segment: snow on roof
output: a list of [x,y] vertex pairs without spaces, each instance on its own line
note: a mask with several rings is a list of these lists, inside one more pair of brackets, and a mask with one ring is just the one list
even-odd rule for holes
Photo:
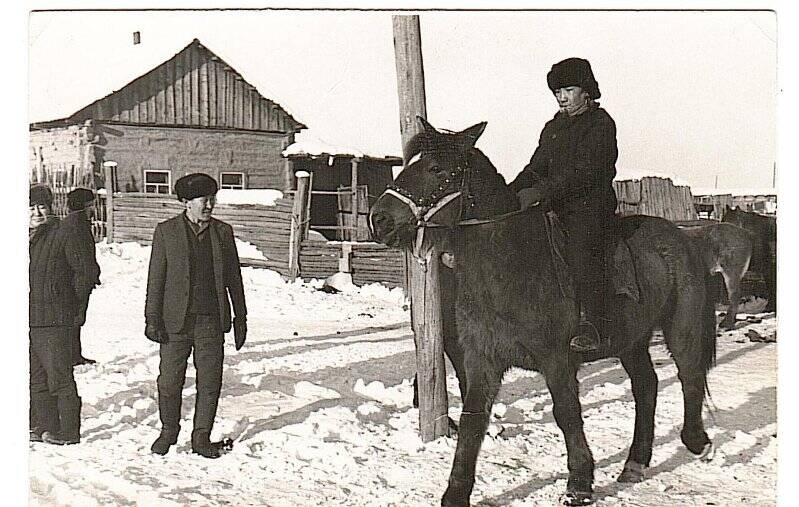
[[221,189],[216,193],[217,203],[228,204],[257,204],[269,206],[274,206],[276,200],[283,197],[283,192],[275,189]]
[[313,158],[327,156],[350,156],[358,158],[362,158],[367,157],[376,159],[387,158],[400,158],[400,157],[372,152],[368,153],[351,147],[330,144],[310,135],[305,131],[295,136],[296,141],[285,149],[282,153],[283,157],[300,156],[308,156]]
[[692,195],[697,196],[726,195],[739,196],[776,196],[777,192],[776,188],[770,187],[737,188],[723,188],[719,189],[699,188],[692,189]]

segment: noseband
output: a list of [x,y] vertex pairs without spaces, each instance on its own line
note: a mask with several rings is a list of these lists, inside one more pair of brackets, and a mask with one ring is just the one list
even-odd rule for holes
[[[421,250],[424,238],[424,232],[426,228],[448,226],[429,221],[441,210],[456,199],[461,198],[458,216],[456,223],[460,222],[465,212],[469,214],[474,206],[474,198],[468,189],[472,171],[467,162],[464,163],[457,165],[452,171],[440,178],[437,186],[428,196],[418,196],[403,188],[392,184],[387,186],[384,195],[391,195],[406,204],[416,219],[416,239],[412,254],[420,263],[424,264]],[[443,194],[459,176],[461,180],[459,190],[448,194]]]

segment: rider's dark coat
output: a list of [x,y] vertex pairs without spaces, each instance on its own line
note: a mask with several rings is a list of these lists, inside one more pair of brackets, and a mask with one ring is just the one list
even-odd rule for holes
[[567,214],[582,210],[614,214],[617,203],[612,181],[616,173],[615,164],[618,155],[615,122],[606,111],[592,102],[587,111],[577,116],[571,117],[564,113],[558,112],[553,119],[547,122],[541,133],[538,146],[526,167],[509,186],[514,192],[531,187],[540,191],[543,196],[550,199],[553,209],[560,214]]

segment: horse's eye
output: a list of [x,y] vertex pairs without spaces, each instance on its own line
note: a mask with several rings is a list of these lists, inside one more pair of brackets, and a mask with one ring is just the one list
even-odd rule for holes
[[428,170],[433,173],[438,174],[444,172],[444,169],[440,166],[437,164],[435,164],[430,166]]

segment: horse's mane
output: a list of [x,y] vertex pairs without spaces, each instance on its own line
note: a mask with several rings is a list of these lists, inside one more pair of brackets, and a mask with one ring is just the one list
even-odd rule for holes
[[423,131],[413,136],[406,145],[403,154],[406,163],[418,154],[428,154],[442,161],[456,163],[460,160],[465,160],[466,164],[471,170],[469,182],[471,194],[474,200],[474,206],[468,215],[461,218],[488,218],[504,214],[518,209],[519,205],[515,193],[509,190],[504,179],[490,160],[482,151],[472,145],[469,139],[457,133]]

